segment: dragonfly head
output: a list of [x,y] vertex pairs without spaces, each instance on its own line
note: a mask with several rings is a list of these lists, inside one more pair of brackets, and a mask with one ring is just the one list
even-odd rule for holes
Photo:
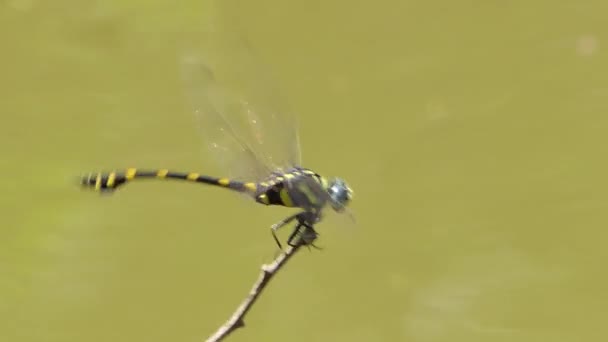
[[345,181],[339,178],[334,178],[329,181],[327,190],[331,199],[331,205],[334,210],[338,212],[344,211],[353,197],[353,192],[351,188],[347,185]]

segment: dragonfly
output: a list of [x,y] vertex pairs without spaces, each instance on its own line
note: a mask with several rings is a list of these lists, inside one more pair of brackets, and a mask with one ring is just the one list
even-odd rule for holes
[[271,226],[271,233],[279,249],[283,248],[277,234],[279,229],[295,221],[295,226],[287,241],[288,245],[294,247],[299,244],[312,245],[318,234],[315,228],[327,211],[346,213],[354,219],[348,207],[353,197],[353,189],[340,177],[327,178],[312,170],[301,166],[301,152],[297,119],[291,111],[276,109],[280,92],[273,90],[267,74],[259,72],[260,66],[254,62],[251,50],[242,46],[238,49],[227,48],[223,44],[218,59],[193,54],[185,57],[182,63],[182,73],[188,100],[197,120],[204,145],[223,167],[226,177],[216,177],[196,172],[183,172],[166,169],[143,169],[131,167],[107,172],[92,172],[81,177],[80,184],[84,187],[103,193],[112,193],[130,182],[143,179],[176,180],[223,188],[240,193],[260,204],[268,206],[280,206],[300,209],[294,214],[286,217]]

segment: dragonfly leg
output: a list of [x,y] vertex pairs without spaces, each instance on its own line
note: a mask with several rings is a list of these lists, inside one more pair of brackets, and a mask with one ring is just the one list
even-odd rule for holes
[[282,246],[276,234],[276,233],[280,228],[289,223],[298,217],[301,213],[299,213],[290,216],[272,225],[271,228],[272,235],[280,249],[282,249]]
[[291,234],[287,240],[287,244],[292,247],[296,247],[298,245],[305,245],[310,248],[311,246],[317,249],[322,249],[315,245],[314,241],[319,234],[315,231],[312,225],[310,225],[303,221],[300,221]]

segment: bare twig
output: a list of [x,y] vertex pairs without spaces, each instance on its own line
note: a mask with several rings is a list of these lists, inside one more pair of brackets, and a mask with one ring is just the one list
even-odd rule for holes
[[308,241],[298,238],[294,246],[290,246],[284,251],[279,254],[272,263],[262,265],[260,275],[248,295],[235,311],[231,317],[211,336],[205,342],[212,342],[221,341],[237,329],[245,326],[244,320],[245,316],[252,307],[268,284],[273,277],[301,247],[312,243],[310,240]]

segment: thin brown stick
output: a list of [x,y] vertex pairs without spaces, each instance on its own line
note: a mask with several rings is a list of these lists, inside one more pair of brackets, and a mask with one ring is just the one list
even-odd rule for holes
[[302,240],[298,239],[299,241],[294,246],[290,246],[284,251],[279,254],[272,263],[262,265],[260,275],[250,291],[248,295],[235,311],[231,317],[212,335],[205,342],[212,342],[221,341],[237,329],[245,326],[244,320],[245,316],[250,310],[270,281],[287,262],[302,246],[307,245]]

